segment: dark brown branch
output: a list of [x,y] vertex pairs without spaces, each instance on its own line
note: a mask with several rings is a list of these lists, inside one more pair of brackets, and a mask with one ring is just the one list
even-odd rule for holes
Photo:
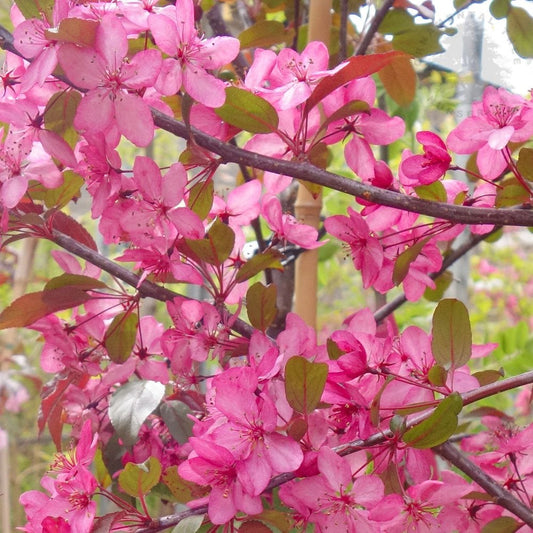
[[498,209],[460,206],[424,200],[401,193],[382,189],[346,178],[314,166],[307,162],[296,162],[277,159],[242,149],[224,142],[194,128],[188,130],[184,124],[152,108],[155,124],[162,129],[182,138],[189,138],[191,131],[197,144],[221,156],[223,162],[232,162],[245,165],[321,185],[374,203],[450,221],[462,224],[487,224],[505,226],[533,226],[533,210],[522,208]]
[[368,29],[365,33],[356,50],[355,55],[364,55],[366,52],[380,25],[388,11],[390,10],[395,0],[385,0],[382,6],[376,13]]
[[[147,280],[140,283],[140,277],[136,274],[121,266],[112,260],[87,247],[68,236],[56,230],[53,230],[52,241],[66,250],[98,267],[131,286],[136,288],[141,297],[147,297],[164,302],[172,300],[177,296],[186,297],[166,288]],[[248,324],[240,319],[236,319],[230,328],[243,336],[249,338],[255,330]],[[234,318],[227,312],[226,319]]]
[[455,446],[448,442],[433,448],[435,452],[466,474],[474,481],[482,487],[487,493],[496,498],[495,503],[506,509],[524,521],[525,524],[533,527],[533,513],[530,507],[525,505],[508,491],[503,488],[482,470],[459,451]]

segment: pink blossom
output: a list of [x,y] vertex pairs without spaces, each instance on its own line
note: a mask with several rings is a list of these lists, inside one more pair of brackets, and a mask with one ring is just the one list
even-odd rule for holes
[[141,90],[154,84],[161,66],[160,53],[155,49],[141,51],[127,61],[128,39],[123,27],[116,15],[108,14],[103,16],[96,33],[95,48],[82,47],[69,43],[64,44],[59,51],[59,62],[69,78],[75,85],[89,90],[78,106],[74,124],[82,132],[104,132],[109,128],[116,125],[118,131],[137,146],[147,146],[153,138],[154,126],[150,110],[147,104],[135,91]]
[[495,88],[490,86],[485,89],[482,102],[475,102],[472,107],[472,116],[462,121],[449,135],[446,142],[449,148],[453,151],[460,154],[469,154],[477,151],[477,165],[482,175],[489,179],[496,179],[507,167],[507,161],[504,152],[509,142],[523,142],[528,140],[533,133],[533,108],[524,98],[510,93],[502,88]]
[[407,150],[407,157],[404,156],[399,170],[400,183],[412,187],[420,185],[427,185],[441,178],[446,172],[450,166],[451,158],[444,143],[439,136],[429,131],[416,132],[416,140],[423,145],[424,155],[413,155]]
[[271,196],[263,200],[261,212],[268,224],[275,234],[276,238],[283,243],[290,242],[305,249],[313,249],[322,246],[325,242],[317,242],[318,235],[318,231],[311,226],[299,223],[291,214],[283,214],[281,204],[277,197]]
[[209,107],[219,107],[225,102],[225,83],[207,72],[207,70],[217,69],[231,62],[238,54],[240,46],[238,39],[230,37],[216,37],[208,39],[200,39],[194,25],[194,6],[192,0],[176,0],[175,6],[161,10],[159,14],[151,14],[148,19],[150,29],[158,47],[170,57],[163,61],[161,72],[156,83],[156,89],[165,95],[171,95],[177,93],[182,87],[192,98]]
[[367,224],[360,214],[349,207],[348,210],[348,217],[341,215],[337,215],[327,218],[325,222],[325,226],[328,232],[344,242],[349,246],[355,268],[361,271],[364,289],[370,287],[377,278],[384,259],[382,246],[376,238],[372,236]]

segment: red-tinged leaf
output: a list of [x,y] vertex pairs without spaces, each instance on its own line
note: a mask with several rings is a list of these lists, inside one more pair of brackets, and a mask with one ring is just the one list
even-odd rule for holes
[[31,325],[36,321],[54,312],[79,306],[87,301],[92,297],[87,292],[69,287],[61,287],[61,288],[29,293],[17,299],[9,306],[0,313],[0,329],[5,329],[15,327],[23,327]]
[[518,55],[524,58],[528,58],[533,57],[533,41],[531,37],[533,30],[533,17],[523,8],[515,6],[510,6],[507,16],[507,32],[514,49]]
[[78,199],[81,195],[81,189],[85,182],[81,176],[72,171],[67,169],[62,172],[63,177],[63,181],[61,185],[53,189],[49,189],[40,183],[32,184],[31,193],[32,199],[43,201],[48,209],[61,209],[74,199]]
[[178,503],[186,503],[199,498],[205,495],[210,491],[209,487],[203,487],[192,482],[185,480],[179,476],[177,466],[174,465],[167,468],[162,475],[162,481],[168,488]]
[[432,340],[431,345],[434,358],[437,363],[447,369],[456,369],[466,364],[470,359],[472,352],[472,335],[468,311],[463,303],[456,299],[445,299],[438,304],[433,315],[432,324]]
[[110,359],[117,364],[123,364],[130,356],[136,341],[138,326],[138,317],[136,313],[127,311],[117,314],[108,327],[105,335],[104,344]]
[[201,239],[185,239],[186,243],[197,259],[212,265],[220,265],[228,258],[233,248],[235,239],[235,235],[232,229],[221,221],[217,219],[211,226],[205,238]]
[[448,374],[447,370],[443,367],[439,365],[433,365],[428,372],[428,379],[431,384],[435,386],[440,387],[445,386]]
[[267,526],[261,522],[257,520],[249,520],[247,521],[243,521],[241,526],[239,528],[239,532],[246,533],[271,533],[272,530]]
[[198,215],[202,219],[206,218],[210,211],[213,203],[214,191],[214,186],[212,180],[199,182],[190,189],[187,202],[188,207]]
[[277,130],[279,119],[276,109],[268,102],[262,98],[246,90],[235,87],[228,87],[226,90],[226,99],[224,105],[216,109],[215,112],[219,117],[227,123],[240,129],[253,133],[270,133]]
[[270,249],[258,254],[257,254],[241,266],[235,278],[238,283],[245,281],[258,274],[266,269],[273,268],[279,270],[283,270],[283,267],[280,261],[282,256],[280,252],[274,249]]
[[99,25],[96,21],[86,19],[74,18],[66,18],[61,21],[58,27],[47,29],[45,34],[49,39],[67,43],[71,43],[92,47],[95,45],[96,31]]
[[431,448],[443,443],[451,437],[457,428],[458,420],[457,416],[461,411],[463,406],[462,399],[459,393],[453,392],[443,400],[439,404],[433,413],[426,419],[405,432],[403,436],[403,441],[411,447],[419,449]]
[[38,424],[39,436],[43,432],[45,427],[48,426],[53,441],[58,452],[62,447],[63,408],[61,400],[66,390],[71,384],[79,386],[86,382],[88,376],[80,374],[60,374],[50,382],[44,385],[41,391],[41,397],[42,399],[39,411],[38,420]]
[[291,438],[297,442],[303,438],[307,432],[308,428],[308,424],[303,417],[299,417],[292,420],[288,426],[287,433]]
[[406,107],[412,103],[415,97],[416,91],[417,77],[409,57],[404,56],[393,59],[390,63],[385,66],[377,73],[387,93],[399,106]]
[[63,287],[70,287],[74,289],[85,290],[91,290],[99,288],[105,288],[108,286],[103,282],[88,276],[65,273],[61,275],[51,279],[47,282],[44,288],[44,291],[56,289]]
[[478,381],[481,386],[487,385],[495,382],[501,379],[504,375],[503,369],[497,370],[491,369],[482,371],[476,372],[472,374]]
[[136,464],[131,462],[127,463],[124,469],[120,474],[118,478],[118,482],[121,489],[129,495],[133,497],[139,497],[144,496],[150,492],[153,487],[159,483],[162,471],[161,464],[157,458],[152,456],[143,463]]
[[46,129],[55,132],[63,138],[73,149],[79,139],[79,135],[73,126],[74,118],[76,114],[77,108],[81,100],[81,94],[75,91],[60,91],[52,96],[48,102],[44,112],[44,122]]
[[354,79],[361,78],[377,72],[395,58],[405,56],[405,53],[400,51],[392,51],[382,54],[377,54],[351,57],[343,68],[334,74],[322,79],[315,88],[313,92],[306,103],[305,112],[307,113],[325,97],[333,92],[333,91]]
[[521,148],[519,154],[517,165],[518,171],[520,172],[521,176],[529,181],[533,181],[533,148]]
[[410,265],[415,261],[429,240],[428,236],[409,247],[396,258],[393,271],[393,282],[397,285],[401,284],[409,272]]
[[246,305],[248,317],[252,326],[264,332],[270,325],[276,316],[277,312],[276,302],[277,296],[277,290],[275,285],[265,286],[260,282],[257,282],[248,289],[246,297]]
[[523,524],[519,522],[514,518],[507,516],[501,516],[485,524],[481,530],[481,533],[514,533],[523,528]]
[[328,365],[324,363],[317,363],[311,362],[300,356],[290,357],[285,368],[285,390],[288,403],[296,411],[302,413],[310,413],[317,407],[321,399],[328,373]]
[[111,533],[112,531],[116,531],[116,528],[127,515],[126,511],[119,511],[110,513],[100,517],[96,517],[91,527],[91,533]]
[[96,243],[88,231],[78,222],[73,218],[60,211],[55,211],[47,213],[47,218],[51,220],[53,229],[54,229],[70,237],[79,243],[97,252],[98,250]]

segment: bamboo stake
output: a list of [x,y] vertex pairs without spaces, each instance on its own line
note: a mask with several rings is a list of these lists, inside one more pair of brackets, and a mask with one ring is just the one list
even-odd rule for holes
[[[318,250],[310,250],[300,255],[295,264],[295,294],[294,311],[309,325],[316,329],[318,274],[317,276],[318,256]],[[309,17],[308,41],[321,41],[328,44],[330,35],[332,0],[310,0]],[[296,219],[308,225],[318,228],[320,220],[320,213],[322,205],[322,200],[321,196],[315,199],[305,187],[300,185],[298,191],[295,207],[295,215]]]

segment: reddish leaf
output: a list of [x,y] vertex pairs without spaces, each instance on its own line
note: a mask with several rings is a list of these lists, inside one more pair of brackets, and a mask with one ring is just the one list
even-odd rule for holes
[[320,81],[307,101],[305,110],[306,114],[325,97],[330,94],[335,90],[354,79],[361,78],[377,72],[394,59],[400,57],[406,57],[406,53],[399,51],[393,51],[381,54],[376,54],[365,56],[356,56],[352,57],[347,61],[347,65],[331,76],[325,78]]
[[79,243],[95,251],[98,251],[97,245],[87,230],[73,218],[60,211],[54,211],[49,216],[51,219],[53,229],[54,229],[72,238]]
[[13,327],[24,327],[32,324],[36,321],[54,312],[79,306],[88,301],[91,297],[86,291],[70,287],[60,287],[60,288],[30,293],[24,295],[16,300],[9,306],[0,313],[0,329],[5,329]]
[[406,107],[410,105],[415,97],[416,91],[417,77],[409,57],[404,56],[393,59],[390,63],[386,65],[379,71],[378,75],[387,93],[398,105]]
[[91,47],[95,45],[96,31],[98,27],[98,22],[92,20],[76,18],[67,18],[62,20],[57,28],[46,29],[45,34],[49,39],[64,42],[68,42]]
[[264,332],[270,325],[274,319],[277,313],[276,301],[277,295],[276,285],[264,286],[261,282],[257,282],[248,289],[246,297],[246,305],[248,316],[252,326]]

